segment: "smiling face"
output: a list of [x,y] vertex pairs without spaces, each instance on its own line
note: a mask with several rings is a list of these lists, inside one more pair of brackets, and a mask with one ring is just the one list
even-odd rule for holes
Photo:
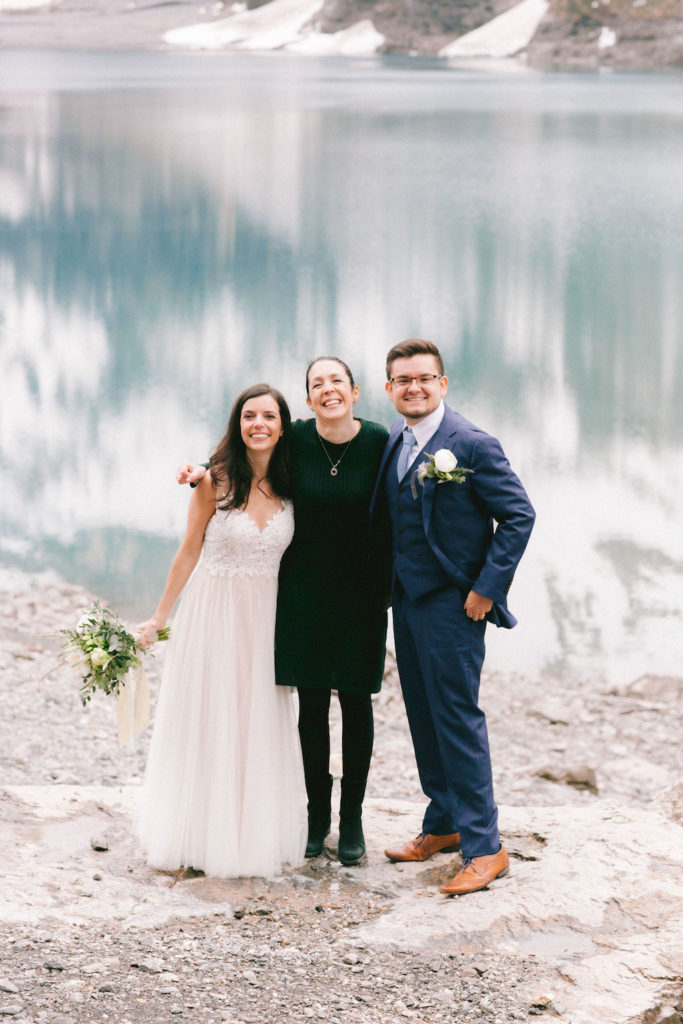
[[322,359],[313,363],[309,369],[307,382],[308,388],[307,404],[313,411],[318,422],[337,423],[345,419],[353,420],[353,407],[358,398],[359,390],[357,386],[352,386],[347,373],[343,366],[334,359]]
[[254,452],[272,452],[283,433],[282,421],[278,404],[273,395],[267,394],[248,399],[243,405],[240,416],[240,429],[241,435],[247,449]]
[[[390,369],[391,379],[386,384],[387,394],[399,413],[403,415],[409,424],[418,422],[437,409],[448,388],[448,380],[446,376],[439,376],[440,368],[437,358],[431,354],[418,354],[408,357],[394,359]],[[408,384],[397,383],[397,378],[410,379]]]

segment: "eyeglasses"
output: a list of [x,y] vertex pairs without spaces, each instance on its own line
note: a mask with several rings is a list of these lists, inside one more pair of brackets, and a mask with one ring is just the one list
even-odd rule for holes
[[437,380],[442,378],[442,374],[424,374],[417,376],[399,376],[388,379],[391,384],[398,387],[407,387],[411,385],[413,381],[419,385],[427,387],[431,385]]

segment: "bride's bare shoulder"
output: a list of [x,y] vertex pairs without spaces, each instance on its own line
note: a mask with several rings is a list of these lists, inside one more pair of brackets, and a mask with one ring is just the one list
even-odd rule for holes
[[214,481],[211,472],[207,471],[201,479],[197,482],[196,491],[200,499],[214,502],[219,497],[223,495],[227,492],[227,481],[219,477]]

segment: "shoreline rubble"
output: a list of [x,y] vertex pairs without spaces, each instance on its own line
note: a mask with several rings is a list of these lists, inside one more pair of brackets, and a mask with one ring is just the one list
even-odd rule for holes
[[[305,1019],[381,1024],[411,1018],[432,1024],[500,1024],[539,1015],[573,1024],[648,1024],[683,1021],[680,978],[683,974],[683,789],[677,772],[683,678],[650,676],[612,693],[592,692],[587,683],[549,688],[545,681],[485,674],[482,690],[489,724],[502,832],[513,863],[510,875],[483,892],[452,900],[439,896],[437,887],[459,869],[460,857],[441,853],[425,864],[389,864],[382,849],[418,831],[423,804],[392,657],[388,656],[386,685],[375,701],[376,739],[365,817],[368,859],[360,868],[344,868],[336,861],[334,825],[324,856],[269,879],[218,880],[187,872],[170,874],[147,868],[133,833],[135,795],[143,774],[148,732],[127,748],[116,747],[115,708],[102,698],[81,709],[77,681],[65,671],[45,676],[58,657],[57,629],[72,624],[93,595],[49,575],[33,576],[1,570],[0,687],[4,712],[0,728],[0,830],[4,870],[0,883],[0,937],[5,955],[0,973],[0,1013],[24,1024],[116,1020],[151,1024],[168,1015],[196,1020],[273,1024]],[[154,703],[163,663],[162,651],[147,664]],[[339,778],[339,721],[335,710],[332,771]]]

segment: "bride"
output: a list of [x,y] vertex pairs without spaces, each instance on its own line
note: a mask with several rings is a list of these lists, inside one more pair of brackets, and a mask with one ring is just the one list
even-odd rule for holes
[[210,469],[191,497],[186,535],[172,563],[167,582],[154,615],[137,628],[141,644],[149,645],[163,626],[202,553],[202,560],[188,585],[176,615],[167,652],[138,818],[138,834],[151,866],[166,869],[189,867],[220,877],[276,875],[284,862],[301,863],[306,845],[306,799],[292,690],[274,685],[274,635],[278,572],[281,556],[293,537],[289,451],[290,412],[281,393],[263,383],[245,390],[234,403],[225,434],[210,461]]

